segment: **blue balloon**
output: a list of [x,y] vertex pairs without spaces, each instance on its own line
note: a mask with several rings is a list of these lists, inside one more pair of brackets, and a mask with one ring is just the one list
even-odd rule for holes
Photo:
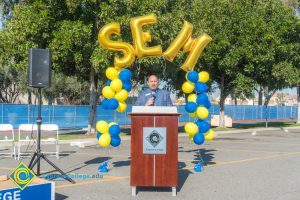
[[112,98],[107,101],[109,101],[108,106],[108,108],[114,110],[118,108],[119,104],[119,102],[114,98]]
[[195,122],[198,127],[199,127],[200,123],[204,121],[205,120],[199,119]]
[[197,96],[197,100],[196,101],[198,105],[202,105],[207,101],[209,101],[208,96],[205,94],[200,94]]
[[192,82],[197,83],[198,79],[198,73],[195,71],[189,71],[187,75],[187,79]]
[[107,110],[108,108],[109,110],[109,100],[105,98],[104,98],[101,103],[102,107]]
[[118,136],[116,135],[120,134],[121,130],[119,125],[115,124],[113,126],[112,124],[109,128],[109,133],[113,136]]
[[196,121],[196,124],[198,127],[200,133],[204,133],[208,131],[210,128],[210,124],[203,120],[199,119]]
[[131,91],[132,85],[130,82],[124,82],[122,88],[129,92]]
[[205,106],[208,110],[211,106],[211,104],[209,100],[208,100],[204,102],[203,104],[204,108]]
[[197,82],[195,85],[195,91],[199,93],[203,93],[207,91],[208,88],[206,84],[202,82]]
[[118,136],[112,136],[111,139],[111,144],[110,142],[111,146],[116,147],[120,145],[121,143],[121,138]]
[[186,111],[189,113],[194,113],[197,109],[198,105],[194,102],[187,102],[185,106]]
[[111,80],[107,80],[106,85],[106,86],[110,86],[111,82]]
[[96,136],[98,140],[99,140],[99,139],[102,134],[99,132],[98,131]]
[[129,69],[126,69],[122,70],[119,74],[119,79],[123,80],[122,81],[122,82],[126,82],[126,83],[130,82],[130,81],[132,74],[130,70]]
[[204,135],[202,133],[198,133],[194,135],[193,140],[195,144],[200,145],[204,143],[205,139]]

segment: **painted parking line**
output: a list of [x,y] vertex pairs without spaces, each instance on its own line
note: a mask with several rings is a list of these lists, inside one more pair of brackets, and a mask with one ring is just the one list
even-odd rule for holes
[[[223,161],[225,162],[219,161],[214,164],[210,164],[205,167],[209,167],[220,166],[224,165],[241,163],[255,161],[260,160],[264,160],[281,157],[293,155],[300,155],[300,152],[288,152],[290,153],[286,153],[273,155],[259,157],[255,157],[246,159],[229,161]],[[130,176],[112,176],[110,177],[106,177],[106,178],[101,180],[97,180],[82,182],[75,184],[65,184],[56,186],[56,188],[61,188],[79,186],[86,185],[94,183],[99,183],[113,181],[125,179],[130,178]],[[192,167],[187,167],[183,168],[178,170],[191,170],[194,168]]]
[[97,183],[107,182],[119,180],[127,179],[131,176],[105,176],[104,178],[100,180],[96,180],[81,182],[74,184],[67,184],[57,185],[55,188],[57,189],[70,187],[74,187],[79,186],[92,184]]
[[218,141],[214,140],[216,141],[211,141],[211,143],[216,143],[231,144],[240,144],[255,145],[277,145],[281,146],[279,145],[286,146],[299,146],[299,143],[295,144],[297,143],[288,143],[290,144],[284,143],[276,143],[272,142],[272,143],[254,141],[250,142],[251,141],[247,142],[243,142],[233,141],[232,142],[228,141]]
[[[300,155],[300,152],[298,151],[291,152],[281,153],[273,155],[264,156],[248,158],[248,159],[237,160],[227,161],[215,161],[217,162],[213,164],[209,164],[205,167],[212,167],[226,165],[231,164],[235,164],[249,162],[254,161],[271,159],[281,157],[297,155]],[[130,178],[130,176],[106,176],[102,179],[98,180],[85,181],[74,184],[65,184],[57,185],[56,187],[57,189],[62,188],[73,187],[78,186],[82,186],[91,184],[96,183],[109,182],[113,181],[122,180]],[[194,168],[192,167],[187,167],[183,168],[178,170],[191,170]],[[0,169],[7,170],[12,170],[15,168],[12,168],[0,167]],[[184,160],[189,161],[196,161],[198,160],[179,159],[182,161]]]
[[113,154],[105,154],[91,153],[74,153],[77,155],[85,155],[83,156],[88,155],[97,156],[106,157],[110,157],[123,158],[127,158],[131,157],[127,155]]
[[253,150],[241,149],[227,148],[213,148],[217,150],[228,151],[232,151],[243,152],[258,153],[274,154],[287,153],[289,152],[270,151],[257,150]]
[[[16,168],[14,168],[0,167],[0,170],[6,170],[11,171],[15,169]],[[50,171],[40,170],[41,173],[46,173]],[[18,166],[17,164],[16,166]],[[35,170],[34,169],[34,171],[35,171]]]
[[[275,154],[283,153],[287,153],[289,152],[271,151],[255,150],[244,149],[230,148],[213,148],[213,150],[229,151],[245,152],[256,153],[260,153]],[[185,149],[185,151],[194,151],[195,153],[198,152],[193,149]],[[205,149],[209,150],[208,148]]]
[[14,168],[1,167],[0,168],[2,170],[8,170],[12,171]]
[[[213,167],[225,165],[231,164],[235,164],[247,162],[262,160],[264,160],[276,158],[283,157],[287,156],[300,155],[300,152],[288,152],[290,153],[285,153],[273,155],[266,156],[256,157],[245,159],[240,160],[224,161],[216,161],[215,163],[206,165],[206,167]],[[190,170],[194,168],[192,167],[186,167],[181,169],[182,170],[186,170],[186,169]],[[199,161],[198,159],[197,161]]]

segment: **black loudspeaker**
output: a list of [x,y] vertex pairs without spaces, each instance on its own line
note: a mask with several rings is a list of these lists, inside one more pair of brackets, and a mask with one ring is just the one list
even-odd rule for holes
[[29,50],[29,54],[28,75],[28,82],[29,86],[36,88],[39,88],[50,87],[51,83],[51,54],[50,50],[44,49],[30,48]]

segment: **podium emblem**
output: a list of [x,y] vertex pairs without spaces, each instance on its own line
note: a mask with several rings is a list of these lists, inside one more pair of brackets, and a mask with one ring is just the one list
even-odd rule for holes
[[160,135],[159,132],[158,132],[155,130],[153,130],[150,134],[150,135],[146,137],[147,141],[154,147],[155,147],[164,139],[163,136]]
[[143,153],[146,154],[166,154],[166,128],[164,127],[144,127],[143,130]]

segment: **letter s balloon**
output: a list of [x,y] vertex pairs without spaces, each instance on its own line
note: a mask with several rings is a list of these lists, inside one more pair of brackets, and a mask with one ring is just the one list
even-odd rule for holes
[[120,24],[116,23],[111,23],[102,27],[98,35],[98,40],[101,46],[106,49],[114,51],[120,51],[123,53],[123,57],[115,57],[114,60],[114,66],[119,69],[121,68],[125,68],[129,66],[134,62],[135,58],[134,50],[132,46],[128,43],[110,40],[110,36],[113,34],[118,35],[120,35]]

